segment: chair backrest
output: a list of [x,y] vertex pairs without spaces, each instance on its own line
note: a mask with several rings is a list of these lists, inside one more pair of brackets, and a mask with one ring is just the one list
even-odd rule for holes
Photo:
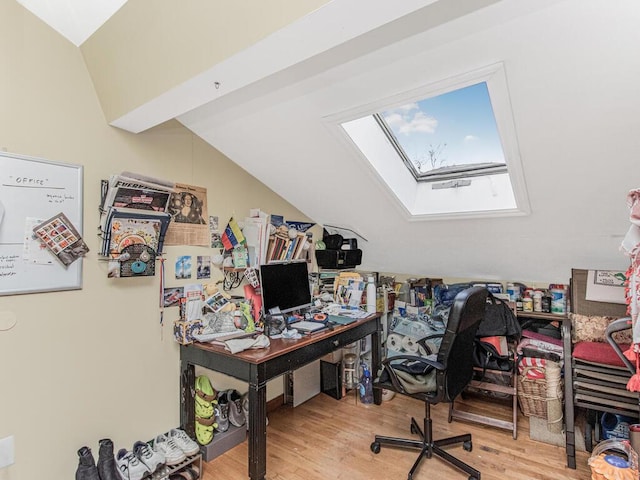
[[473,347],[477,329],[484,316],[488,291],[483,287],[472,287],[457,294],[450,310],[446,328],[438,354],[438,361],[445,366],[443,371],[437,373],[437,389],[436,396],[446,401],[452,401],[468,384],[471,380],[473,375]]

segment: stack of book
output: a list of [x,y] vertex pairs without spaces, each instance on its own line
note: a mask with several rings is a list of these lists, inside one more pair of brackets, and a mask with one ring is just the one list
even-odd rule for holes
[[298,232],[295,238],[291,238],[278,235],[272,235],[269,239],[269,241],[266,258],[267,262],[277,262],[299,260],[303,258],[305,250],[304,245],[311,240],[309,240],[305,232]]

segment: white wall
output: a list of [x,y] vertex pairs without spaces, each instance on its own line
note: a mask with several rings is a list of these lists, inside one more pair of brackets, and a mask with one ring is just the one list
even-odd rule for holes
[[[625,194],[638,186],[639,119],[640,99],[638,93],[640,28],[640,6],[636,0],[578,0],[531,2],[504,0],[492,6],[376,50],[351,61],[340,64],[340,52],[348,51],[348,44],[333,57],[322,57],[327,70],[255,98],[222,107],[214,102],[180,118],[188,127],[285,197],[317,222],[351,227],[370,240],[362,243],[364,269],[404,272],[420,276],[440,276],[561,283],[568,282],[571,268],[626,269],[630,261],[617,249],[629,225]],[[498,62],[504,63],[531,213],[520,217],[467,220],[412,221],[394,203],[394,199],[354,147],[335,133],[337,121],[406,92]],[[251,131],[252,143],[239,141]]]
[[[297,210],[229,160],[174,121],[137,136],[107,126],[79,50],[13,1],[2,1],[0,7],[0,149],[10,152],[84,166],[84,236],[91,250],[84,262],[82,290],[0,297],[0,315],[15,315],[18,324],[8,331],[0,331],[0,437],[15,436],[15,465],[0,470],[0,480],[33,480],[73,478],[77,462],[76,449],[88,444],[97,456],[98,439],[112,437],[117,448],[131,448],[135,439],[147,440],[179,424],[179,349],[172,337],[172,322],[177,316],[177,309],[166,309],[164,326],[159,326],[159,278],[107,279],[107,264],[98,260],[99,240],[97,236],[100,180],[124,170],[207,187],[209,214],[218,216],[223,226],[232,214],[243,218],[252,206],[293,219],[307,220]],[[201,247],[167,247],[167,286],[183,284],[173,279],[175,258],[180,254],[209,255],[214,251]],[[213,376],[216,388],[243,387]]]

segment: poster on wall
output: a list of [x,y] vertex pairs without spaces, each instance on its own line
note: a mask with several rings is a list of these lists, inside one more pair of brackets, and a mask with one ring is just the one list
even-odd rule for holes
[[172,218],[165,239],[165,245],[183,245],[210,246],[210,237],[208,221],[207,200],[207,188],[183,184],[175,184],[175,192],[171,194],[168,210]]
[[7,295],[64,290],[80,289],[82,278],[82,257],[65,266],[47,246],[37,241],[32,229],[38,223],[62,213],[81,235],[82,228],[83,168],[78,165],[64,164],[0,151],[0,295]]

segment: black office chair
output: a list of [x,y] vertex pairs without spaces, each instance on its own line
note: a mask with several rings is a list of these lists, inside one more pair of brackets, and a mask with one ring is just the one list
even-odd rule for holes
[[[461,292],[456,296],[450,311],[446,329],[438,352],[424,357],[409,355],[399,355],[384,360],[382,372],[374,387],[387,389],[422,400],[425,405],[424,430],[422,430],[414,418],[411,419],[411,433],[420,435],[420,440],[395,438],[376,435],[370,447],[373,453],[379,453],[382,445],[420,450],[420,454],[408,475],[408,480],[412,479],[423,458],[430,458],[434,454],[467,473],[470,479],[480,480],[481,476],[480,472],[445,451],[442,447],[462,443],[465,450],[472,451],[471,433],[439,440],[433,440],[432,424],[430,413],[430,405],[442,402],[452,402],[463,390],[471,380],[473,375],[473,363],[472,356],[474,339],[478,326],[484,315],[488,290],[482,287],[472,287]],[[429,351],[423,338],[420,342],[428,353]]]

